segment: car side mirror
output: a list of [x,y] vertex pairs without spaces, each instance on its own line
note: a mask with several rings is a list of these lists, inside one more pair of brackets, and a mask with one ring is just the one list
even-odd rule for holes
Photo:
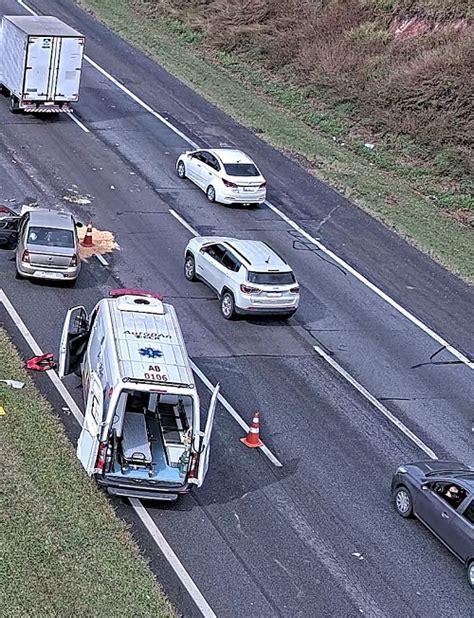
[[427,491],[425,490],[429,490],[430,486],[429,488],[429,484],[423,484],[422,486],[421,484],[421,489]]
[[78,221],[77,222],[76,220],[75,225],[77,228],[81,228],[85,226],[84,225],[82,222]]

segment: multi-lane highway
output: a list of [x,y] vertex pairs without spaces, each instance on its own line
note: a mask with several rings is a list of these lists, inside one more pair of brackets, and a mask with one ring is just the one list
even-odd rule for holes
[[[9,114],[7,99],[0,97],[0,203],[19,204],[32,197],[44,206],[69,208],[80,218],[115,234],[121,249],[106,256],[107,266],[92,257],[83,267],[77,287],[68,289],[15,280],[12,252],[0,251],[0,284],[42,349],[56,351],[66,309],[75,304],[91,306],[112,287],[143,287],[159,292],[176,307],[191,358],[212,383],[219,381],[226,400],[249,423],[254,409],[262,410],[262,437],[283,466],[279,468],[261,453],[248,450],[238,442],[243,430],[221,404],[212,441],[211,467],[204,487],[175,505],[146,504],[145,508],[212,609],[219,616],[371,615],[472,616],[472,596],[463,567],[418,523],[400,519],[391,504],[390,479],[398,463],[434,456],[455,458],[473,464],[474,373],[468,358],[474,354],[473,290],[427,258],[208,103],[68,1],[35,0],[27,4],[38,13],[56,15],[86,35],[86,60],[76,123],[67,117],[49,119]],[[276,319],[223,321],[215,296],[200,283],[188,283],[183,276],[183,250],[194,229],[201,235],[226,235],[265,240],[289,260],[303,289],[300,310],[287,322]],[[231,146],[243,149],[255,159],[267,179],[269,204],[259,208],[237,208],[209,204],[200,190],[175,176],[175,158],[192,143],[202,146]],[[134,523],[138,540],[171,599],[184,615],[199,615],[198,607],[130,506],[119,502],[119,514]],[[16,0],[0,0],[0,14],[28,14]],[[62,199],[72,188],[91,203],[76,206]],[[80,403],[77,378],[66,382],[74,398]],[[0,319],[16,334],[5,309],[0,305]],[[210,395],[204,383],[198,382],[205,403]]]

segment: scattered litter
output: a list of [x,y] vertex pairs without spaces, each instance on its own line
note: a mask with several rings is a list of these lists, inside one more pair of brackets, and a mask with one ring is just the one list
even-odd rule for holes
[[2,382],[15,389],[21,389],[24,387],[24,383],[19,381],[7,379],[2,379],[0,382]]
[[54,369],[56,366],[56,362],[54,361],[54,357],[52,353],[47,353],[40,356],[35,356],[31,358],[26,361],[26,368],[37,371],[46,371],[50,369]]
[[68,202],[80,205],[86,205],[91,203],[91,201],[90,196],[81,196],[77,194],[78,192],[74,190],[69,190],[69,192],[67,195],[63,196],[63,200],[67,201]]
[[368,143],[368,142],[364,144],[365,147],[371,150],[375,149],[375,145],[372,143]]
[[135,175],[135,172],[132,171],[128,173],[131,175]]
[[70,415],[71,412],[69,408],[67,407],[62,407],[62,411],[66,413],[68,415]]
[[6,413],[3,407],[1,405],[0,408],[0,416],[2,416],[6,415]]
[[92,227],[93,246],[85,247],[81,244],[87,231],[86,227],[78,229],[78,235],[80,242],[79,248],[80,258],[84,261],[95,255],[102,255],[120,249],[120,247],[116,241],[112,232],[97,230],[96,228]]
[[114,185],[110,185],[110,189],[114,190],[115,188],[115,186]]
[[353,551],[352,556],[356,557],[360,560],[364,560],[364,558],[362,554],[358,552],[354,552]]

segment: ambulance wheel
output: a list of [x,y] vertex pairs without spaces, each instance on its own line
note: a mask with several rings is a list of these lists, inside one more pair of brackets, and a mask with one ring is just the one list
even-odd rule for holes
[[17,98],[12,94],[10,95],[9,104],[9,111],[12,113],[19,113],[20,109],[19,106],[19,102]]

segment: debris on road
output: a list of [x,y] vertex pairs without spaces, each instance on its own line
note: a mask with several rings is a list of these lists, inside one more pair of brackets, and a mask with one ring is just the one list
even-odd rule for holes
[[24,387],[24,383],[19,381],[8,379],[0,379],[0,382],[4,383],[11,387],[16,389],[20,389]]
[[352,555],[353,556],[359,559],[360,560],[364,560],[364,558],[362,554],[358,552],[353,552]]
[[46,371],[50,369],[54,369],[56,366],[56,362],[54,361],[54,357],[52,353],[47,353],[40,356],[35,356],[31,358],[26,361],[26,368],[37,371]]
[[6,412],[2,406],[0,406],[0,416],[2,416],[6,415]]
[[73,190],[69,190],[67,194],[63,196],[62,199],[70,203],[81,205],[86,205],[92,203],[91,196],[83,196],[79,195],[77,191]]
[[112,252],[121,248],[116,241],[112,232],[99,230],[93,227],[92,226],[93,246],[85,246],[81,243],[84,241],[88,228],[83,227],[78,230],[78,234],[80,242],[79,251],[81,260],[86,261],[91,257],[95,255],[101,255]]

